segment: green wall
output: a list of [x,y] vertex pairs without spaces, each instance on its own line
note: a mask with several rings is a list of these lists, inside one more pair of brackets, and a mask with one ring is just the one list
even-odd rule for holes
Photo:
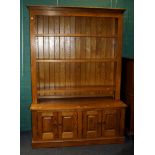
[[[29,5],[56,5],[57,1],[58,0],[21,0],[21,5],[20,3],[21,10],[20,14],[21,14],[20,18],[21,18],[20,22],[21,30],[21,46],[20,48],[21,54],[20,68],[21,66],[20,73],[21,76],[20,81],[20,104],[21,110],[20,114],[21,124],[20,122],[21,131],[24,131],[31,130],[31,114],[29,109],[31,102],[31,86],[30,65],[30,51],[29,30],[29,16],[28,11],[26,6]],[[124,19],[124,31],[123,38],[124,36],[123,45],[123,57],[133,58],[134,56],[134,22],[134,17],[133,10],[134,0],[59,0],[59,5],[64,6],[82,6],[103,7],[112,7],[125,8],[128,10],[125,12]],[[117,1],[117,6],[116,4]]]

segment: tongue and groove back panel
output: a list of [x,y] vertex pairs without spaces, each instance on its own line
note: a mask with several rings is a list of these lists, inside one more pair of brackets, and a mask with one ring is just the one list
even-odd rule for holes
[[96,96],[110,96],[114,97],[115,83],[116,66],[117,32],[117,18],[111,17],[98,17],[76,16],[54,16],[37,15],[35,18],[35,46],[37,67],[37,93],[39,98],[48,97],[73,97]]

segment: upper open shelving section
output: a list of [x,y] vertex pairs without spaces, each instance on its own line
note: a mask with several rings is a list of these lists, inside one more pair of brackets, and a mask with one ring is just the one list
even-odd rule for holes
[[64,7],[42,6],[29,6],[30,11],[31,31],[31,44],[32,42],[31,55],[33,63],[34,75],[32,75],[36,82],[34,82],[34,88],[37,99],[46,98],[61,98],[84,97],[106,97],[119,98],[120,83],[115,81],[120,80],[121,42],[121,33],[120,29],[121,25],[121,17],[125,9],[94,8],[74,7]]

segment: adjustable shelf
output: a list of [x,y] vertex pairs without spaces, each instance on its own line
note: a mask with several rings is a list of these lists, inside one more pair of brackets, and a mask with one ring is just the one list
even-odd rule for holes
[[74,86],[75,87],[71,86],[62,87],[58,86],[60,87],[56,86],[58,87],[54,87],[48,88],[50,87],[42,88],[38,88],[37,93],[38,91],[38,96],[58,96],[56,95],[61,96],[61,95],[64,96],[79,96],[79,98],[81,94],[86,96],[89,95],[89,96],[94,95],[94,96],[97,95],[103,95],[112,96],[114,95],[114,91],[115,87],[113,86],[82,86],[78,87]]
[[49,62],[55,62],[53,63],[57,62],[61,62],[72,63],[76,63],[77,61],[77,63],[92,62],[115,62],[118,60],[116,59],[112,59],[108,58],[110,59],[106,58],[108,59],[36,59],[36,62],[39,62],[37,63],[42,62],[46,62],[44,63]]
[[95,37],[108,38],[117,38],[116,34],[115,36],[109,36],[99,35],[95,35],[81,34],[35,34],[36,37]]

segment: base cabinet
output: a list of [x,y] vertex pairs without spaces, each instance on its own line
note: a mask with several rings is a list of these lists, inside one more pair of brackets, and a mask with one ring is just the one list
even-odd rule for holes
[[92,110],[60,111],[32,111],[32,116],[34,121],[33,124],[33,138],[32,145],[35,147],[46,147],[67,146],[88,144],[109,143],[120,143],[124,141],[124,137],[122,136],[124,131],[123,126],[124,128],[124,108],[118,108],[116,109],[106,109],[96,110],[92,109]]

